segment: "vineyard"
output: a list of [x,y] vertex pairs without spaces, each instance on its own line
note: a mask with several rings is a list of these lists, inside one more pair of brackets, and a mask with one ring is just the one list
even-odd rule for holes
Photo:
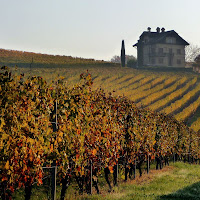
[[[200,80],[198,75],[189,71],[172,71],[158,72],[147,70],[140,70],[127,68],[123,69],[119,67],[88,67],[89,71],[92,75],[92,78],[94,83],[92,89],[102,88],[107,93],[112,92],[114,96],[124,96],[135,102],[137,106],[170,115],[174,115],[177,120],[183,121],[190,127],[196,131],[200,131]],[[86,69],[81,67],[73,68],[68,67],[64,69],[60,68],[52,69],[40,68],[35,68],[31,70],[28,68],[19,68],[16,73],[20,74],[21,72],[27,75],[38,75],[44,77],[49,82],[55,79],[59,76],[62,75],[64,79],[70,87],[78,83],[80,74]]]
[[[3,199],[11,199],[14,191],[21,188],[25,188],[25,198],[30,199],[32,184],[42,185],[45,174],[44,168],[57,167],[57,178],[62,187],[60,200],[64,198],[72,176],[78,183],[80,193],[86,192],[91,193],[92,184],[99,194],[98,179],[103,170],[110,190],[112,189],[108,178],[109,173],[113,174],[115,186],[117,183],[118,163],[124,163],[125,173],[125,179],[128,173],[146,161],[148,166],[151,160],[156,160],[158,168],[162,160],[168,161],[171,156],[184,160],[195,161],[200,158],[199,145],[199,134],[177,119],[186,120],[198,110],[199,104],[198,76],[190,72],[170,73],[157,73],[143,70],[114,68],[90,68],[89,72],[81,73],[82,68],[52,69],[13,69],[9,71],[6,67],[2,67],[0,75],[1,117],[0,132],[0,157],[1,163],[0,167],[1,193]],[[198,124],[195,120],[191,126],[198,131]],[[172,106],[183,98],[186,103]],[[169,115],[156,112],[166,109]],[[190,97],[186,94],[190,93]]]

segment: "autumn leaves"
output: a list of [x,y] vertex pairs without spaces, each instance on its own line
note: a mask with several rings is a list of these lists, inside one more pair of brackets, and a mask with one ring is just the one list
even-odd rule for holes
[[[34,181],[41,185],[44,174],[42,167],[49,166],[55,160],[58,167],[58,174],[61,180],[65,176],[68,171],[70,165],[73,172],[82,176],[88,174],[88,166],[92,161],[92,166],[100,172],[102,167],[108,167],[112,173],[114,167],[120,158],[125,157],[128,162],[133,163],[141,155],[150,156],[152,160],[158,152],[164,155],[169,155],[173,153],[187,152],[196,156],[199,152],[199,139],[198,135],[183,124],[178,122],[174,118],[137,108],[133,102],[121,97],[113,97],[112,94],[106,94],[101,90],[91,90],[92,80],[91,76],[88,72],[81,74],[81,82],[70,90],[62,79],[56,80],[51,84],[47,84],[41,77],[30,77],[24,80],[23,76],[16,78],[10,76],[7,69],[1,69],[0,78],[0,94],[1,98],[0,105],[0,158],[1,162],[0,167],[1,172],[0,175],[1,182],[5,182],[3,190],[6,194],[26,185],[31,185]],[[56,132],[53,131],[53,123],[57,124],[58,128]],[[57,102],[57,109],[53,106],[55,101]]]

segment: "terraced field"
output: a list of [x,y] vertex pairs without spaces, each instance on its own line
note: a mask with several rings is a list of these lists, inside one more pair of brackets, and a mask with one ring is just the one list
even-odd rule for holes
[[[172,115],[174,115],[177,120],[183,120],[196,131],[200,131],[200,76],[188,70],[172,70],[168,69],[156,71],[157,70],[137,69],[114,67],[90,67],[88,70],[92,75],[94,82],[92,89],[96,89],[101,88],[105,90],[105,92],[112,92],[113,95],[125,96],[135,102],[138,106]],[[18,74],[24,71],[26,75],[38,75],[44,77],[47,81],[56,80],[56,77],[63,76],[69,87],[71,87],[78,82],[81,73],[87,71],[82,67],[76,67],[74,68],[55,68],[57,69],[49,68],[32,68],[34,69],[21,68],[13,71]]]

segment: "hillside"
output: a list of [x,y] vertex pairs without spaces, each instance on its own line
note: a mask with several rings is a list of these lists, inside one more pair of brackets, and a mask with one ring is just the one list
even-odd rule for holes
[[81,73],[88,69],[92,75],[94,84],[93,85],[93,89],[101,88],[105,90],[105,92],[111,92],[115,95],[125,96],[134,101],[138,106],[156,111],[165,113],[169,115],[174,115],[176,119],[184,121],[196,131],[200,130],[200,82],[199,75],[194,73],[190,69],[164,68],[133,69],[129,68],[121,68],[119,64],[111,63],[103,61],[98,61],[91,59],[76,58],[69,56],[58,56],[28,52],[10,50],[0,49],[0,64],[3,65],[13,66],[17,65],[19,67],[16,73],[20,73],[25,72],[26,75],[39,75],[43,77],[48,81],[55,80],[56,77],[62,75],[71,87],[77,82]]
[[91,65],[110,65],[111,63],[101,60],[87,59],[76,57],[68,56],[52,55],[44,54],[29,52],[13,50],[0,49],[0,64],[3,65],[13,66],[16,65],[20,67],[59,67],[64,67],[82,65],[86,66]]
[[[157,111],[157,108],[165,108],[166,99],[173,100],[185,95],[194,90],[196,95],[196,87],[199,78],[189,71],[156,72],[152,70],[139,69],[94,67],[87,70],[94,74],[93,79],[90,73],[81,73],[86,68],[44,68],[38,69],[12,68],[14,75],[3,66],[1,76],[1,132],[1,158],[3,162],[1,166],[1,179],[5,184],[0,189],[3,197],[12,195],[9,191],[13,192],[25,186],[25,196],[30,199],[32,184],[43,184],[43,179],[49,176],[44,169],[51,167],[52,162],[56,159],[57,171],[57,176],[62,186],[61,199],[65,197],[66,185],[70,184],[70,178],[63,178],[77,176],[86,180],[95,176],[94,184],[86,182],[85,187],[88,194],[92,193],[92,185],[96,187],[96,192],[99,193],[97,176],[104,172],[109,186],[109,191],[113,190],[106,177],[109,173],[113,173],[113,184],[117,185],[117,177],[120,171],[127,172],[128,168],[139,169],[139,175],[142,176],[142,164],[146,165],[145,169],[149,172],[150,161],[157,164],[155,169],[162,168],[161,162],[162,158],[177,160],[179,157],[190,162],[199,158],[199,134],[188,128],[185,124],[174,119],[173,117],[146,110],[150,108]],[[112,91],[115,96],[125,94],[128,98],[133,99],[136,103],[125,98],[112,96]],[[85,191],[81,184],[79,188],[80,195]],[[41,76],[48,79],[49,84]],[[191,106],[187,100],[188,105],[185,110]],[[14,76],[20,72],[21,76]],[[126,173],[123,179],[127,180]],[[23,72],[29,77],[24,77]],[[106,94],[101,88],[105,88]],[[138,99],[136,94],[140,94]]]
[[[196,131],[200,130],[200,82],[199,75],[187,70],[159,70],[161,71],[142,69],[136,69],[116,67],[87,67],[93,78],[93,89],[101,88],[105,90],[105,92],[111,92],[115,95],[126,96],[137,104],[137,106],[142,107],[156,111],[165,113],[169,115],[175,115],[176,119],[185,121],[188,125]],[[48,81],[55,80],[58,76],[62,75],[65,79],[70,87],[77,83],[82,72],[86,71],[86,68],[82,67],[71,68],[69,67],[64,69],[62,68],[51,69],[41,68],[29,69],[19,68],[14,72],[19,73],[24,72],[28,75],[36,75],[43,76]]]

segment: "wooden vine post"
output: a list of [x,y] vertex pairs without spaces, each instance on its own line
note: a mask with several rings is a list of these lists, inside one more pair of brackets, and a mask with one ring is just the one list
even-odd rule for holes
[[57,169],[56,162],[53,162],[52,164],[52,168],[51,171],[52,169],[51,178],[51,198],[52,200],[56,200],[56,177]]
[[136,160],[135,158],[134,169],[134,180],[136,177]]
[[119,169],[119,163],[117,163],[117,167],[116,180],[118,184],[118,175],[119,171],[118,173]]
[[147,156],[147,174],[149,174],[149,165],[150,167],[149,158],[149,153]]
[[[57,171],[56,160],[54,160],[52,164],[51,175],[51,198],[52,200],[56,200],[56,175]],[[54,117],[52,124],[53,124],[53,132],[56,132],[58,130],[57,115],[57,99],[54,103],[54,112],[53,114],[55,115],[55,119]]]
[[92,194],[92,175],[93,177],[92,170],[92,159],[91,162],[91,196]]

